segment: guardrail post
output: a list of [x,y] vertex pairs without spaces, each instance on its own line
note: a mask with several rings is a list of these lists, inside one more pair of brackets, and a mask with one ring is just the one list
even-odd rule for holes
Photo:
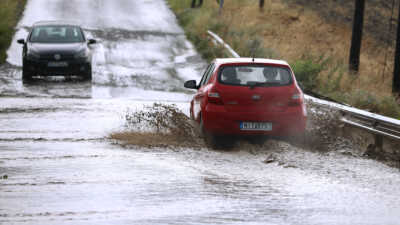
[[383,148],[383,137],[379,135],[375,135],[375,147],[376,149],[381,151]]
[[[375,134],[374,137],[375,135],[374,140],[375,138],[375,148],[379,149],[377,150],[382,150],[383,148],[383,137],[381,135]],[[373,128],[376,129],[379,124],[378,121],[374,121],[373,124]]]

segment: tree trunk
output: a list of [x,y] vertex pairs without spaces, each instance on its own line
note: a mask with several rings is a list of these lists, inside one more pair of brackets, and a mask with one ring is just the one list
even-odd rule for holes
[[363,21],[365,4],[365,0],[355,0],[355,12],[354,16],[353,29],[351,45],[350,54],[349,65],[349,69],[358,73],[360,61],[360,54],[362,39],[363,25]]
[[399,93],[400,91],[400,6],[399,9],[399,14],[397,26],[397,34],[396,47],[394,67],[393,81],[392,88],[392,92],[394,92]]
[[203,0],[199,0],[199,2],[200,3],[196,4],[197,0],[192,0],[191,7],[192,8],[201,7],[203,3]]
[[223,14],[222,13],[224,2],[224,0],[219,0],[219,14]]

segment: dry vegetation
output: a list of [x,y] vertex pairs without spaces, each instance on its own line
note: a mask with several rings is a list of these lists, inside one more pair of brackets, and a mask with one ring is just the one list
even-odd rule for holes
[[[250,56],[251,45],[257,42],[259,47],[256,56],[261,57],[284,59],[292,65],[297,77],[307,88],[342,102],[374,112],[383,114],[396,118],[400,118],[400,108],[391,91],[393,64],[393,35],[388,34],[391,11],[387,4],[377,4],[384,1],[377,1],[373,3],[367,3],[366,18],[366,27],[362,46],[361,65],[359,75],[348,73],[347,66],[351,36],[352,12],[352,1],[334,0],[323,1],[289,0],[265,0],[265,8],[261,12],[257,6],[258,0],[236,0],[226,1],[222,15],[218,15],[218,8],[215,1],[205,1],[203,8],[191,9],[187,0],[169,0],[170,5],[177,15],[189,38],[207,59],[227,56],[226,53],[212,47],[205,33],[208,28],[221,36],[242,56]],[[392,23],[392,33],[396,31]]]
[[26,0],[1,0],[0,3],[0,64],[5,62],[6,56],[6,52],[11,42],[15,29],[14,29],[18,21],[18,20],[22,13],[26,3]]

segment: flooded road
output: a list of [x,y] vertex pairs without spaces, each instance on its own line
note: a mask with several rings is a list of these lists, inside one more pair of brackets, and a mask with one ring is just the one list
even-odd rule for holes
[[108,138],[112,132],[125,129],[124,115],[128,109],[140,109],[155,102],[175,104],[187,114],[191,93],[182,88],[184,80],[199,78],[205,63],[186,39],[166,3],[161,0],[30,0],[14,39],[24,38],[30,26],[37,20],[72,19],[79,20],[89,35],[100,41],[94,48],[93,82],[59,78],[40,78],[27,84],[21,81],[21,46],[14,43],[9,50],[8,64],[0,67],[0,224],[230,224],[363,224],[399,225],[400,205],[400,172],[377,162],[352,155],[356,150],[316,152],[304,150],[281,141],[271,140],[262,146],[241,142],[230,152],[220,152],[202,148],[146,148],[135,146],[123,147]]

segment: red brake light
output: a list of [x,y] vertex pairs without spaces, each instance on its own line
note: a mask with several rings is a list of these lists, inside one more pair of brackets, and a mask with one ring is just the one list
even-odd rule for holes
[[220,94],[217,92],[210,91],[207,96],[208,98],[208,102],[211,103],[220,105],[224,105],[223,104]]
[[298,93],[294,93],[291,97],[289,101],[289,104],[287,105],[292,106],[298,106],[302,105],[303,101],[303,94],[301,93],[296,92]]

